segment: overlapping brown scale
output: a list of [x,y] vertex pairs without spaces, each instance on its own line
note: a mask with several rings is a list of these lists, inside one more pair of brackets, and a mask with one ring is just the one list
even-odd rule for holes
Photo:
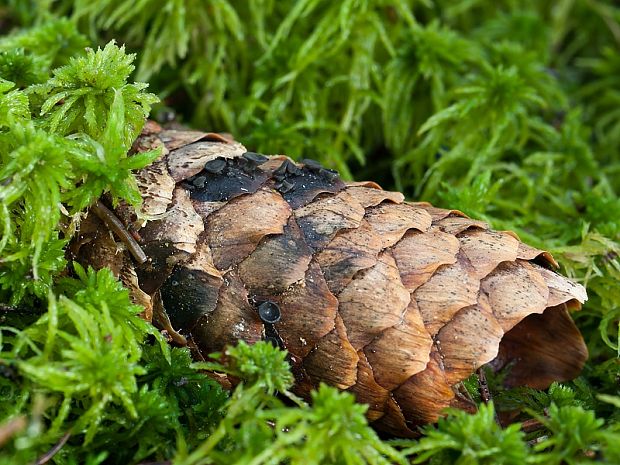
[[390,392],[386,389],[378,384],[374,378],[373,369],[363,352],[358,352],[359,359],[357,367],[357,375],[356,384],[347,390],[355,395],[357,401],[368,405],[368,410],[366,414],[368,421],[372,422],[378,419],[384,415],[387,401],[390,397]]
[[223,276],[215,267],[213,263],[210,249],[204,241],[199,241],[196,253],[185,263],[176,267],[161,288],[161,296],[164,307],[174,328],[192,328],[196,321],[203,315],[213,312],[217,305],[220,289],[223,284]]
[[282,165],[283,162],[289,159],[289,158],[283,155],[274,155],[269,157],[269,158],[265,163],[261,164],[261,169],[271,173]]
[[445,233],[438,228],[433,227],[427,232],[423,233],[415,231],[409,231],[391,250],[399,269],[402,281],[408,291],[412,292],[427,281],[441,265],[452,264],[456,262],[460,244],[457,238],[452,235]]
[[457,235],[469,229],[473,228],[486,230],[489,226],[485,221],[475,220],[465,216],[458,216],[453,213],[450,215],[437,221],[433,221],[433,224],[441,228],[445,232],[450,234]]
[[135,176],[136,182],[142,196],[143,202],[140,208],[141,215],[149,219],[155,219],[161,217],[172,202],[173,193],[175,186],[175,181],[168,173],[165,155],[160,158],[145,168],[136,172]]
[[238,157],[247,151],[243,145],[235,142],[230,143],[206,141],[203,141],[183,146],[171,152],[167,160],[169,173],[176,182],[182,181],[191,177],[202,171],[206,163],[217,158],[231,158]]
[[343,229],[353,229],[359,227],[365,213],[363,206],[350,195],[347,189],[335,195],[323,197],[301,208],[294,210],[295,217],[308,245],[316,249],[326,246],[337,232]]
[[357,380],[357,368],[359,357],[356,351],[350,343],[347,337],[346,329],[342,320],[339,316],[336,316],[334,329],[324,337],[320,339],[315,348],[306,357],[303,361],[303,366],[307,374],[313,378],[315,386],[319,381],[323,381],[340,389],[346,389],[354,385]]
[[519,246],[518,251],[517,258],[525,260],[540,260],[544,264],[555,269],[559,269],[559,265],[557,262],[549,252],[538,249],[530,246],[519,241]]
[[221,350],[227,345],[236,345],[240,339],[251,344],[261,340],[263,325],[257,313],[248,301],[248,295],[241,281],[236,274],[230,272],[223,276],[225,285],[221,287],[215,310],[202,316],[191,330],[192,337],[203,353],[208,354]]
[[469,260],[475,271],[475,276],[480,279],[486,276],[497,267],[498,264],[505,261],[514,261],[517,257],[519,243],[514,237],[509,234],[497,231],[474,229],[468,230],[458,235],[458,239],[461,245],[461,251]]
[[222,207],[228,203],[224,201],[206,201],[192,200],[192,204],[195,211],[203,218],[203,222],[206,222],[207,217],[211,214],[218,210]]
[[130,296],[131,300],[134,304],[139,305],[144,309],[140,314],[142,318],[150,322],[153,318],[153,305],[152,298],[140,288],[139,281],[133,264],[127,257],[124,264],[120,270],[119,277],[124,286],[129,289]]
[[504,331],[494,316],[486,296],[481,295],[478,304],[460,310],[439,332],[436,338],[437,346],[443,358],[446,380],[449,385],[453,385],[470,376],[475,370],[494,359],[497,355],[500,341],[504,335]]
[[449,406],[455,396],[451,386],[447,383],[441,363],[441,357],[437,349],[433,348],[430,354],[430,359],[425,370],[410,378],[393,392],[393,396],[407,421],[415,425],[436,422],[442,410]]
[[225,271],[248,256],[265,236],[271,234],[282,234],[291,214],[291,209],[287,202],[276,192],[268,189],[261,189],[255,193],[235,198],[206,218],[207,240],[211,248],[214,262],[217,268]]
[[443,265],[423,284],[414,291],[413,297],[416,301],[427,330],[431,335],[435,335],[460,309],[473,305],[477,302],[477,298],[480,285],[480,281],[476,276],[475,270],[464,255],[459,252],[455,264]]
[[420,208],[424,209],[431,215],[433,222],[436,222],[444,219],[450,216],[453,217],[458,217],[469,218],[464,213],[458,210],[445,209],[436,207],[427,202],[409,202],[410,204]]
[[281,311],[281,320],[276,325],[277,330],[284,343],[285,347],[292,353],[303,358],[314,348],[318,340],[335,328],[335,321],[338,305],[338,300],[329,290],[317,262],[311,262],[307,270],[304,280],[288,288],[282,295],[271,298],[279,304]]
[[169,129],[163,130],[159,133],[159,138],[165,145],[168,150],[175,150],[203,139],[208,134],[204,132],[198,131],[178,130]]
[[519,260],[515,262],[503,262],[481,282],[481,289],[487,296],[494,315],[503,329],[507,331],[528,315],[535,313],[542,313],[547,306],[547,302],[549,295],[549,289],[540,274],[527,262]]
[[527,386],[539,389],[545,389],[554,381],[567,381],[578,376],[588,356],[586,345],[578,329],[575,325],[568,312],[565,303],[555,307],[549,308],[542,314],[532,314],[521,321],[505,335],[500,344],[497,360],[493,362],[495,368],[499,368],[506,365],[510,366],[505,382],[506,386]]
[[369,188],[377,190],[383,190],[383,188],[377,183],[373,181],[369,181],[368,180],[364,181],[348,181],[344,184],[348,187],[362,187]]
[[139,232],[145,244],[150,245],[168,244],[172,251],[166,258],[167,263],[176,262],[176,255],[180,254],[184,256],[189,256],[196,251],[196,244],[198,236],[204,231],[204,226],[201,218],[194,210],[187,191],[180,187],[176,187],[173,192],[172,205],[161,219],[148,222]]
[[423,209],[407,204],[383,203],[367,210],[365,218],[368,222],[380,236],[382,241],[382,247],[387,248],[392,246],[398,242],[408,230],[415,229],[421,232],[425,232],[430,228],[432,220],[430,214]]
[[398,323],[384,331],[365,347],[364,351],[373,368],[375,381],[387,390],[393,390],[412,376],[424,370],[428,362],[433,342],[425,327],[415,301],[411,300],[403,318]]
[[545,282],[549,289],[549,295],[547,303],[547,307],[553,307],[561,304],[566,303],[571,307],[578,307],[587,300],[587,295],[584,287],[559,275],[536,264],[532,264],[533,269],[540,274]]
[[349,341],[355,349],[359,350],[371,342],[373,338],[380,335],[382,331],[397,324],[401,320],[410,301],[410,295],[401,282],[399,272],[396,263],[390,253],[386,251],[381,253],[376,264],[372,267],[359,272],[355,277],[341,292],[338,296],[339,306],[338,311],[346,327]]
[[382,248],[382,240],[366,220],[362,220],[360,227],[352,230],[346,230],[339,232],[329,244],[314,256],[321,267],[331,292],[337,295],[353,278],[355,274],[361,270],[372,267],[377,261],[377,257]]
[[251,294],[266,296],[283,292],[290,286],[295,283],[303,280],[311,260],[313,251],[306,244],[302,234],[293,216],[290,216],[282,234],[265,237],[251,254],[239,264],[238,268],[240,277]]
[[401,193],[381,190],[377,184],[364,182],[366,183],[349,183],[346,191],[358,202],[365,208],[366,208],[378,205],[383,202],[388,201],[395,203],[401,203],[404,201],[404,197]]
[[399,437],[408,437],[412,438],[420,435],[408,427],[406,420],[400,407],[394,399],[391,393],[385,405],[385,410],[384,415],[372,423],[372,426],[391,435]]
[[97,270],[106,267],[110,268],[115,277],[119,275],[126,259],[123,249],[118,246],[111,231],[106,229],[106,227],[102,220],[95,215],[91,213],[85,219],[81,221],[79,232],[68,248],[72,258],[83,264],[88,264]]
[[172,204],[166,213],[160,219],[148,222],[140,231],[143,242],[143,248],[150,260],[137,270],[141,286],[147,293],[151,294],[161,286],[174,266],[190,258],[195,252],[199,235],[205,230],[202,219],[193,209],[188,193],[180,187],[176,187],[173,194]]

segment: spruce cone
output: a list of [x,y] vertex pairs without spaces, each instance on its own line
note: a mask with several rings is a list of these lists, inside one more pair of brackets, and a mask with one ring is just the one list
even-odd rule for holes
[[344,183],[337,174],[309,160],[297,165],[284,156],[267,157],[247,152],[243,146],[219,135],[187,131],[163,130],[151,122],[135,144],[136,151],[164,146],[163,157],[137,175],[144,199],[140,219],[126,207],[115,210],[127,229],[137,236],[149,260],[139,266],[117,243],[95,215],[85,221],[73,251],[81,262],[97,266],[111,266],[132,289],[134,298],[179,342],[189,341],[198,352],[206,355],[242,340],[252,343],[266,338],[288,350],[299,393],[303,395],[322,381],[353,393],[359,401],[369,405],[367,416],[376,428],[401,436],[411,436],[416,425],[435,421],[446,406],[468,407],[459,392],[459,383],[484,364],[508,370],[506,384],[545,388],[553,381],[575,378],[587,357],[586,345],[568,313],[587,299],[584,289],[552,271],[557,265],[548,253],[522,244],[514,233],[490,230],[484,222],[471,219],[459,211],[436,208],[427,203],[406,203],[401,193],[384,191],[373,182]]

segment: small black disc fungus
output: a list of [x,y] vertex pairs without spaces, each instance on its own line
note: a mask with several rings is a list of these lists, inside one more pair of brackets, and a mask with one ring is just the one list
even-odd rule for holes
[[259,316],[264,323],[273,324],[278,322],[281,318],[281,314],[279,306],[273,302],[267,301],[260,304],[258,308]]

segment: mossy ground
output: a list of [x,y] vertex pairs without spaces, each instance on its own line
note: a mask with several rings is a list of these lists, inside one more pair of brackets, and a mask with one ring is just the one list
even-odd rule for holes
[[[171,460],[176,464],[378,463],[497,464],[547,463],[551,464],[620,463],[620,360],[620,8],[611,0],[510,1],[300,0],[294,2],[217,0],[56,0],[1,0],[0,9],[0,279],[0,463],[30,463],[59,446],[49,463],[135,463]],[[475,416],[453,412],[417,442],[384,442],[366,425],[361,408],[348,396],[325,387],[315,393],[313,408],[288,394],[291,378],[281,353],[263,345],[232,351],[226,368],[246,381],[229,395],[192,365],[187,351],[168,348],[156,331],[140,320],[125,291],[106,270],[96,273],[66,263],[63,251],[81,213],[104,191],[133,203],[140,202],[130,170],[146,165],[157,153],[127,158],[127,151],[147,115],[165,121],[173,115],[183,123],[214,131],[229,131],[253,150],[315,158],[353,178],[378,180],[384,187],[401,189],[409,198],[428,201],[488,220],[495,228],[515,230],[525,241],[554,253],[565,273],[586,285],[591,299],[575,317],[592,355],[580,379],[545,390],[504,390],[492,379],[496,409],[521,412],[505,430],[496,425],[492,408],[483,406]],[[537,419],[538,430],[521,433],[520,421]],[[475,378],[466,383],[475,396]]]

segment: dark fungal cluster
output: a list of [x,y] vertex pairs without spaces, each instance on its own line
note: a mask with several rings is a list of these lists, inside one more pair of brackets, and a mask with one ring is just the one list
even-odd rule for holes
[[200,201],[226,201],[239,195],[254,192],[268,180],[269,174],[258,167],[269,160],[266,156],[252,152],[246,152],[241,157],[229,158],[218,157],[206,163],[203,170],[184,181],[183,186],[190,191],[191,198]]
[[264,155],[253,152],[246,152],[239,157],[229,158],[219,157],[209,161],[199,173],[186,179],[183,183],[183,187],[190,191],[190,195],[193,200],[205,202],[217,202],[226,201],[243,194],[254,193],[271,179],[272,187],[279,192],[294,209],[312,200],[317,193],[324,192],[330,192],[334,193],[342,189],[344,185],[340,179],[337,171],[325,168],[315,160],[307,159],[302,160],[303,165],[299,166],[287,158],[274,169],[270,166],[264,167],[270,159]]
[[312,200],[317,192],[330,192],[334,193],[345,187],[340,179],[337,171],[325,168],[315,160],[307,159],[302,160],[303,165],[300,167],[287,158],[278,168],[273,171],[274,187],[293,208],[297,208]]

